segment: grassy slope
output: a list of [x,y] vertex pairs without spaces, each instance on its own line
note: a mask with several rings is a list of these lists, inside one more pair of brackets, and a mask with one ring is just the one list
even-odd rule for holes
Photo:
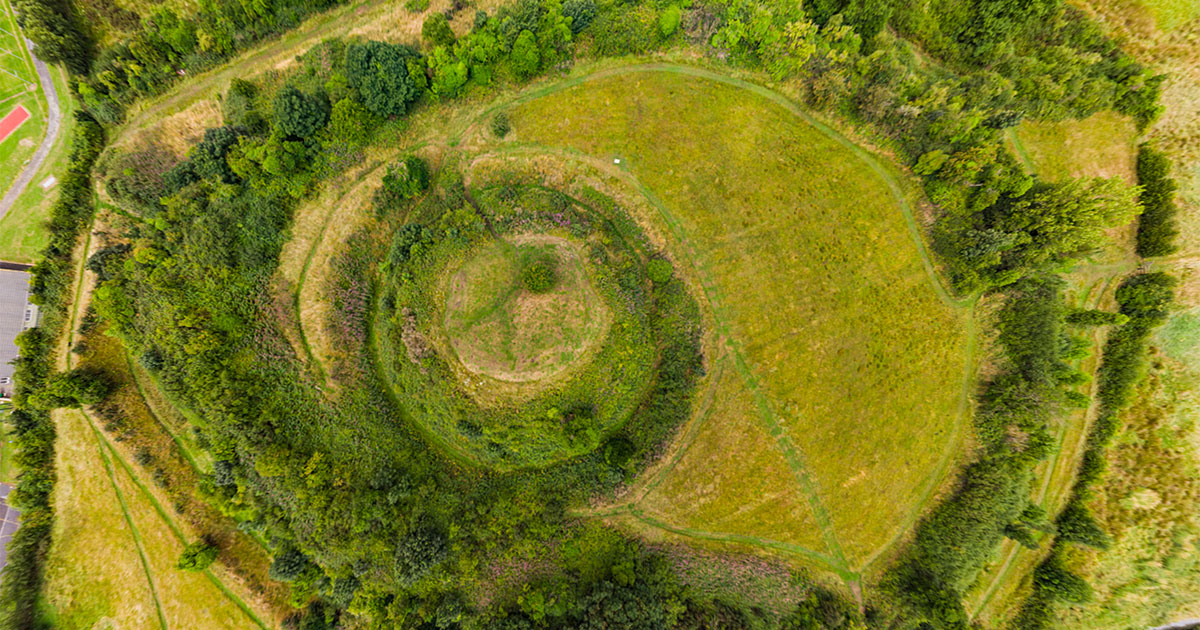
[[[940,302],[887,187],[842,145],[798,120],[792,112],[734,87],[665,73],[636,72],[589,81],[519,107],[512,115],[517,138],[617,159],[657,198],[680,248],[700,274],[733,368],[722,373],[744,391],[728,397],[737,410],[713,417],[717,437],[745,433],[755,424],[770,434],[772,449],[745,454],[744,465],[783,455],[792,473],[772,480],[798,484],[804,491],[790,493],[801,523],[807,506],[824,534],[815,551],[833,556],[842,570],[861,563],[890,538],[918,500],[954,432],[966,335],[962,316]],[[758,531],[777,538],[786,533],[765,527]],[[880,306],[863,312],[861,304]]]
[[64,630],[91,628],[105,619],[120,619],[126,627],[149,628],[159,627],[157,600],[150,588],[131,529],[125,518],[104,464],[98,454],[95,438],[86,420],[77,410],[57,411],[56,465],[57,481],[54,494],[56,518],[52,544],[46,566],[46,609],[55,626]]

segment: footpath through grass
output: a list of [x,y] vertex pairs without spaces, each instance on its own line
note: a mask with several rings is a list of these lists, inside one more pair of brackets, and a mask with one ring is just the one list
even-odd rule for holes
[[947,472],[942,461],[957,447],[968,315],[946,297],[897,201],[904,199],[877,163],[830,130],[812,125],[767,91],[707,78],[705,71],[641,66],[604,73],[519,105],[511,112],[516,142],[559,147],[621,164],[660,212],[672,238],[673,255],[695,274],[710,308],[721,346],[707,351],[726,354],[710,416],[660,484],[651,489],[636,509],[681,529],[766,539],[831,559],[828,568],[849,576],[906,527]]

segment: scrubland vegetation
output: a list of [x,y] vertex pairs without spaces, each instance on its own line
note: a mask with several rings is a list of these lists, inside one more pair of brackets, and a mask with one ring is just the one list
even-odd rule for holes
[[[167,4],[138,9],[20,0],[18,10],[43,56],[68,66],[83,110],[33,290],[46,318],[22,338],[14,421],[23,471],[14,501],[26,514],[0,588],[0,619],[13,628],[36,628],[54,520],[54,409],[80,407],[133,452],[199,536],[146,540],[151,508],[122,503],[127,530],[153,592],[117,591],[124,577],[100,576],[106,595],[166,624],[205,623],[161,603],[219,568],[233,569],[293,628],[969,628],[963,600],[1004,538],[1046,552],[1013,627],[1040,627],[1091,592],[1078,567],[1079,549],[1110,546],[1091,503],[1123,411],[1133,400],[1151,334],[1167,317],[1175,280],[1156,270],[1128,275],[1115,292],[1119,313],[1067,309],[1062,274],[1108,245],[1113,230],[1137,220],[1139,256],[1174,252],[1174,189],[1167,160],[1149,144],[1138,154],[1137,181],[1057,173],[1035,178],[1009,149],[1011,129],[1119,113],[1141,130],[1155,122],[1164,78],[1133,60],[1087,15],[1057,0],[883,5],[859,0],[644,2],[521,0],[461,21],[462,2],[441,14],[412,2],[419,43],[346,38],[311,42],[293,64],[232,80],[221,99],[222,120],[183,156],[139,143],[103,150],[103,125],[117,135],[126,110],[327,6],[286,2]],[[365,213],[352,214],[323,273],[324,320],[296,321],[302,290],[278,283],[278,265],[300,204],[372,172],[384,173]],[[1035,472],[1054,446],[1052,423],[1070,410],[1090,407],[1078,361],[1088,326],[1108,326],[1086,451],[1066,508],[1049,512],[1034,501]],[[110,235],[84,263],[78,237],[91,225],[93,166],[106,201]],[[80,368],[55,360],[95,277]],[[765,584],[787,573],[788,588],[692,579],[748,565]],[[986,373],[976,385],[972,331],[983,320],[993,329]],[[116,481],[113,494],[151,502],[132,473]],[[558,238],[579,260],[521,246]],[[150,421],[164,402],[186,417],[186,425]],[[623,55],[659,55],[661,65],[599,60]],[[788,565],[755,564],[732,555],[750,549]],[[119,341],[135,365],[118,366],[114,339],[96,339],[102,329]],[[985,320],[969,308],[981,297],[996,310]],[[311,351],[316,336],[339,350],[333,357]],[[831,127],[879,147],[879,158]],[[133,374],[147,375],[155,393],[139,392]],[[719,548],[725,555],[690,552],[688,544]],[[84,28],[98,10],[106,27]]]

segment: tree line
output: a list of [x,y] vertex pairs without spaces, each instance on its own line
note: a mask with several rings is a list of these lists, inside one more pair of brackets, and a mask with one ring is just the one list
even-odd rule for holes
[[106,394],[108,386],[103,376],[83,370],[55,374],[56,345],[68,322],[73,253],[82,231],[89,225],[94,210],[91,183],[92,166],[105,145],[102,127],[85,113],[78,112],[66,172],[62,175],[57,198],[50,209],[50,243],[42,250],[42,258],[31,271],[30,302],[40,305],[40,323],[18,335],[19,358],[15,361],[13,407],[10,420],[14,428],[15,463],[20,471],[15,489],[7,501],[22,512],[21,525],[7,545],[7,563],[0,575],[0,626],[21,630],[40,627],[37,608],[44,577],[44,564],[50,545],[54,516],[51,496],[55,481],[54,458],[55,427],[49,411],[57,407],[94,403]]

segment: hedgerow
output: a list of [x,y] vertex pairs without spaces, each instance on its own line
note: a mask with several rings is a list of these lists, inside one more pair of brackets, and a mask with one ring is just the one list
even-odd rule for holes
[[1086,505],[1092,494],[1091,486],[1100,479],[1104,465],[1106,448],[1119,429],[1120,413],[1130,404],[1134,387],[1143,375],[1148,340],[1154,329],[1166,321],[1168,309],[1173,299],[1174,278],[1161,272],[1131,274],[1119,287],[1116,295],[1121,314],[1129,319],[1111,332],[1105,345],[1101,366],[1098,371],[1099,389],[1097,396],[1099,409],[1088,437],[1087,447],[1068,503],[1054,523],[1058,534],[1050,554],[1035,570],[1034,590],[1012,623],[1013,630],[1038,630],[1051,627],[1054,601],[1084,602],[1090,594],[1089,586],[1066,566],[1063,555],[1069,544],[1080,544],[1101,549],[1107,548],[1111,542]]
[[1138,183],[1142,188],[1140,199],[1143,209],[1138,225],[1137,238],[1137,254],[1143,257],[1154,257],[1168,255],[1176,251],[1174,240],[1178,233],[1175,218],[1177,211],[1175,202],[1176,182],[1170,177],[1171,162],[1167,155],[1147,144],[1141,144],[1137,159],[1137,173]]
[[8,502],[22,512],[21,525],[7,545],[7,563],[0,575],[0,626],[21,630],[40,627],[36,606],[40,596],[44,575],[44,563],[49,549],[54,517],[51,495],[55,481],[54,458],[55,428],[48,408],[36,404],[36,397],[50,384],[54,367],[56,341],[62,333],[67,315],[68,296],[74,263],[74,252],[81,233],[90,223],[93,212],[91,181],[91,169],[104,145],[104,135],[100,126],[87,114],[77,112],[67,169],[59,186],[59,194],[50,211],[50,242],[42,253],[42,259],[31,271],[30,301],[41,306],[40,324],[23,332],[16,338],[20,356],[14,363],[14,410],[11,416],[19,477]]

